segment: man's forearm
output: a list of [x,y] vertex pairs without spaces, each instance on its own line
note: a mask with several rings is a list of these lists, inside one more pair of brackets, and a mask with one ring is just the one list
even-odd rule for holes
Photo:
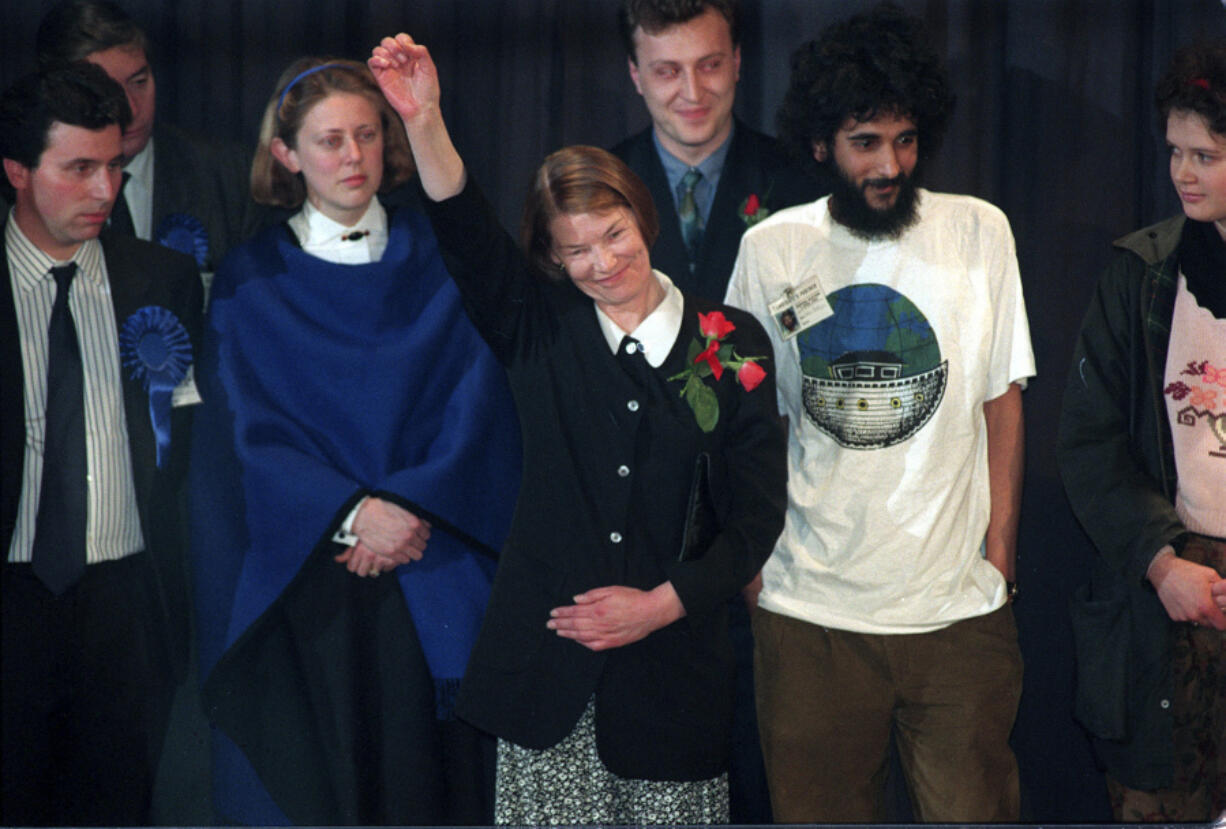
[[988,454],[991,509],[985,544],[987,558],[1004,576],[1009,583],[1015,581],[1016,540],[1019,520],[1024,464],[1024,426],[1021,387],[1012,383],[1005,394],[984,403],[984,411],[988,440]]

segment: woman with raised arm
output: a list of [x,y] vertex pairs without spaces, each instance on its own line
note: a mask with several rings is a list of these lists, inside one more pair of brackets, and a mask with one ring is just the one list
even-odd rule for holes
[[255,200],[298,211],[232,252],[217,272],[197,379],[204,402],[195,422],[192,509],[204,704],[213,729],[215,803],[220,819],[239,824],[482,824],[493,816],[481,752],[492,760],[493,743],[452,716],[453,701],[488,597],[495,557],[509,526],[519,475],[520,443],[505,375],[464,314],[427,220],[410,206],[386,209],[375,196],[408,180],[413,168],[403,129],[364,63],[304,57],[285,70],[267,106],[251,177]]
[[452,144],[439,109],[439,79],[427,50],[402,33],[375,48],[369,63],[388,99],[404,121],[439,244],[475,325],[508,371],[525,439],[525,470],[520,502],[499,566],[487,615],[460,691],[458,714],[499,738],[495,820],[513,824],[726,823],[733,666],[726,628],[726,602],[756,575],[782,528],[785,502],[785,439],[777,413],[769,339],[752,317],[733,308],[683,295],[649,263],[648,250],[658,230],[654,207],[644,184],[616,157],[593,147],[570,147],[548,156],[536,176],[524,213],[522,253],[500,227]]
[[1116,820],[1207,823],[1226,814],[1226,39],[1182,48],[1156,89],[1155,100],[1170,156],[1170,177],[1184,209],[1181,214],[1117,240],[1117,255],[1100,280],[1079,334],[1065,395],[1056,457],[1072,507],[1099,552],[1091,582],[1076,594],[1072,609],[1078,661],[1077,716],[1096,738],[1095,747],[1105,767]]

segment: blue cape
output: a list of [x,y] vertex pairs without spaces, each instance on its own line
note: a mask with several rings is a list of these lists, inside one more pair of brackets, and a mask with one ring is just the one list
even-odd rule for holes
[[[269,229],[228,256],[216,275],[197,379],[204,402],[196,414],[191,477],[193,551],[202,678],[211,715],[237,696],[270,693],[259,669],[300,644],[266,635],[269,627],[282,630],[279,613],[296,582],[357,580],[329,558],[343,549],[328,539],[363,494],[393,500],[432,521],[434,528],[423,559],[395,571],[412,621],[380,636],[416,637],[434,683],[436,708],[444,715],[479,628],[492,577],[493,559],[510,525],[520,471],[519,429],[504,374],[464,313],[427,221],[413,210],[401,209],[391,218],[388,247],[381,261],[359,266],[330,264],[302,252],[283,225]],[[272,751],[221,714],[222,729],[245,750],[262,779],[268,776],[255,756]],[[319,613],[348,619],[310,585]],[[357,716],[357,712],[333,712],[332,717]]]

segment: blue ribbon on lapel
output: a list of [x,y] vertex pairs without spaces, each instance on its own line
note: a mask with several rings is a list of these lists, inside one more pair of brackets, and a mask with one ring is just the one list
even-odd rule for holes
[[191,256],[196,260],[198,267],[203,268],[208,258],[208,234],[206,228],[198,218],[186,213],[173,213],[166,216],[159,225],[154,235],[157,242],[163,246],[170,248]]
[[189,335],[179,319],[169,310],[160,306],[145,306],[130,315],[123,325],[119,337],[121,359],[132,380],[142,384],[149,396],[149,411],[156,441],[156,461],[158,469],[162,469],[169,454],[171,434],[171,416],[173,391],[185,377],[192,362],[192,347]]

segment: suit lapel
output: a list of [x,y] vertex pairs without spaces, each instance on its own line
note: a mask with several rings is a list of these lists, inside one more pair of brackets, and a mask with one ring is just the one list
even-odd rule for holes
[[651,250],[651,259],[653,267],[665,273],[685,292],[691,287],[687,256],[680,230],[679,220],[664,170],[652,138],[652,127],[648,128],[634,138],[627,154],[627,162],[640,176],[648,187],[657,211],[660,229],[659,235]]
[[[723,301],[723,289],[730,275],[745,227],[740,215],[740,205],[759,184],[758,159],[750,146],[751,139],[746,128],[738,122],[734,131],[731,145],[720,175],[720,180],[708,219],[698,266],[699,272],[707,276],[707,283],[699,287],[699,293],[716,301]],[[760,198],[765,194],[757,193]]]
[[[156,468],[156,445],[149,413],[148,396],[141,384],[132,378],[127,368],[121,365],[120,371],[126,423],[131,454],[134,480],[143,523],[147,526],[144,515],[153,474]],[[141,298],[150,295],[146,286],[152,276],[141,268],[127,255],[123,241],[104,237],[102,241],[108,281],[113,302],[117,337],[130,316],[137,311]]]
[[162,130],[154,130],[154,162],[151,213],[151,233],[155,240],[161,222],[168,211],[171,200],[171,192],[177,179],[170,171],[177,161],[174,157],[175,143],[164,139]]

